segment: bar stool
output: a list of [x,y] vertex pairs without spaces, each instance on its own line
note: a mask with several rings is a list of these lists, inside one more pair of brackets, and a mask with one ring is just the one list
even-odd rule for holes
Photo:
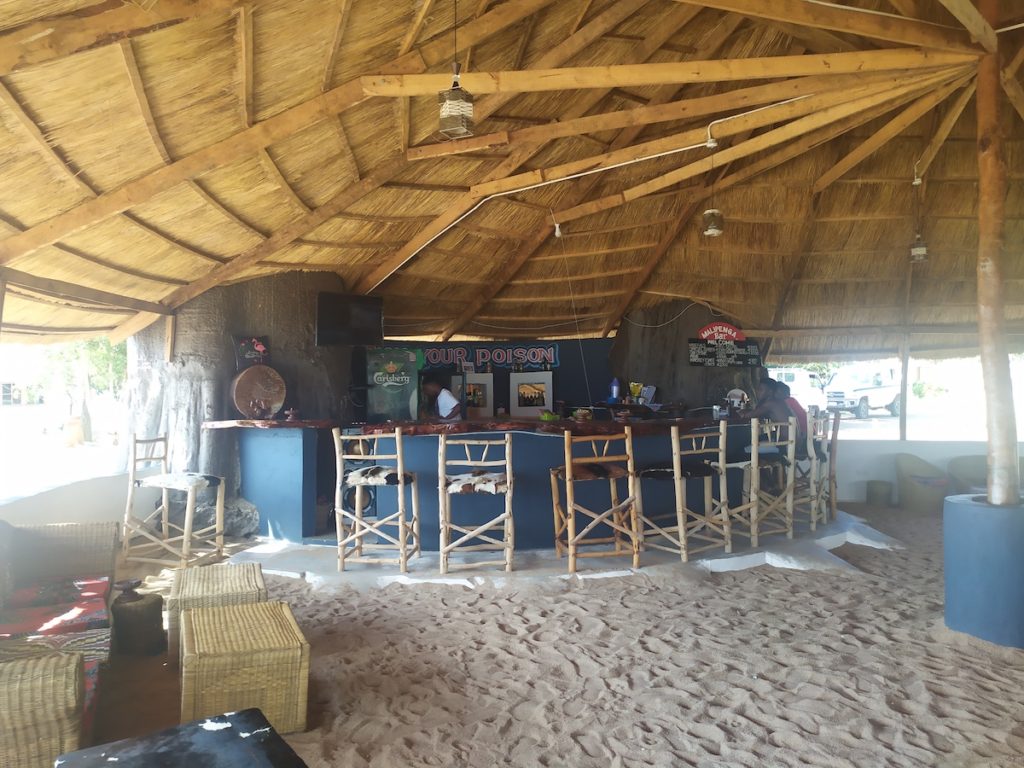
[[[756,447],[760,426],[758,419],[752,419],[749,425],[750,435],[749,450],[743,451],[743,440],[737,442],[734,450],[729,441],[729,423],[723,419],[719,423],[719,459],[712,464],[718,474],[720,487],[719,499],[713,502],[716,506],[715,513],[728,520],[729,546],[731,552],[733,535],[747,537],[753,546],[757,546],[757,524],[760,514],[760,454]],[[742,473],[742,495],[740,503],[733,505],[728,490],[729,471]]]
[[[401,430],[397,427],[393,433],[373,435],[342,435],[340,428],[333,428],[336,459],[337,477],[335,504],[338,538],[338,571],[344,571],[346,561],[377,563],[398,563],[402,573],[407,572],[409,558],[420,554],[420,517],[416,475],[405,471]],[[395,486],[397,493],[397,511],[383,516],[379,510],[371,517],[365,516],[367,488],[372,486]],[[345,486],[355,489],[354,510],[345,509],[343,500]],[[379,442],[390,439],[395,441],[395,453],[383,453]],[[365,552],[394,552],[398,557],[368,557]],[[410,487],[412,516],[407,515],[405,487]]]
[[[449,439],[445,433],[440,435],[438,463],[440,530],[440,573],[445,574],[452,568],[474,568],[486,565],[504,565],[506,573],[512,571],[514,545],[512,443],[511,434],[506,432],[502,439]],[[457,524],[452,521],[452,496],[464,494],[504,495],[503,512],[485,522],[477,524]],[[448,556],[456,550],[473,551],[503,552],[503,559],[450,565]],[[487,459],[492,447],[504,455],[499,458]],[[448,458],[448,448],[462,448],[455,451],[455,458]],[[463,470],[450,475],[450,466]],[[501,530],[500,540],[490,532]],[[453,533],[461,535],[453,541]]]
[[[727,554],[732,550],[730,517],[725,512],[726,506],[714,499],[715,480],[720,480],[720,474],[716,469],[716,464],[724,463],[725,452],[719,432],[695,432],[683,435],[677,425],[671,428],[672,467],[653,467],[641,470],[639,478],[672,479],[675,492],[675,513],[654,514],[644,507],[641,511],[642,548],[657,549],[679,555],[683,562],[687,562],[691,554],[722,547]],[[690,509],[687,500],[687,486],[690,481],[699,481],[702,488],[702,510]]]
[[760,421],[758,430],[753,436],[752,455],[757,457],[759,472],[752,473],[752,482],[756,476],[758,507],[751,524],[751,546],[759,547],[759,536],[784,532],[788,538],[793,538],[793,521],[796,451],[796,418],[791,416],[786,422]]
[[[224,478],[217,476],[191,472],[168,472],[168,441],[166,436],[139,440],[133,433],[128,466],[129,484],[124,522],[123,549],[126,560],[153,563],[169,567],[186,567],[206,558],[223,556],[224,544]],[[216,487],[215,523],[198,530],[193,529],[198,491]],[[161,504],[144,518],[136,516],[134,506],[136,488],[161,488]],[[172,490],[186,493],[185,518],[181,527],[169,521],[169,497]],[[138,477],[139,467],[154,463],[159,464],[159,474]],[[161,528],[156,527],[157,517]]]
[[[635,466],[631,429],[626,426],[623,433],[597,436],[574,436],[567,429],[564,433],[564,465],[550,470],[556,553],[560,558],[564,552],[568,554],[568,573],[575,573],[577,557],[611,557],[632,554],[632,566],[638,568],[641,537],[639,525],[641,502]],[[575,483],[594,480],[608,480],[610,507],[601,511],[594,511],[576,501]],[[594,550],[580,551],[581,546],[600,545],[613,544],[612,550]],[[617,481],[625,479],[628,494],[620,502]],[[600,524],[611,528],[611,535],[591,535]],[[575,455],[574,446],[587,446],[590,450],[589,455]],[[562,505],[559,480],[564,481],[566,502]],[[613,453],[612,444],[622,442],[621,453]],[[577,524],[577,514],[581,515],[585,524],[580,529]]]
[[824,523],[837,518],[837,466],[838,442],[838,433],[840,425],[841,413],[837,411],[832,414],[832,426],[827,448],[828,463],[827,482],[822,501]]
[[804,441],[797,453],[794,506],[794,516],[805,514],[811,530],[815,531],[819,520],[826,523],[828,516],[824,501],[827,494],[828,474],[828,447],[827,442],[831,420],[831,413],[826,411],[808,418],[808,427]]

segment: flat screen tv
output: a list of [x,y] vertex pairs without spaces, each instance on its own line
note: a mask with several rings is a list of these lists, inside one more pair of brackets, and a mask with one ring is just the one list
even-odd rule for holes
[[316,333],[315,342],[317,346],[341,345],[354,346],[375,346],[383,344],[383,298],[377,297],[321,292],[317,296]]

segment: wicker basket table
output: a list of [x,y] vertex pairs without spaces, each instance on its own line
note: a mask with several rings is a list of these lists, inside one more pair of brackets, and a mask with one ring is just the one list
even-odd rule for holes
[[83,700],[83,656],[79,653],[50,653],[45,655],[29,656],[0,663],[0,764],[5,768],[44,768],[52,765],[55,758],[64,752],[77,749],[80,743]]
[[167,603],[168,621],[168,655],[174,662],[179,660],[180,615],[183,610],[263,602],[267,601],[267,591],[259,563],[209,565],[197,568],[184,568],[176,571]]
[[276,730],[281,733],[305,730],[309,666],[309,645],[299,629],[287,604],[275,601],[221,607],[190,609],[182,613],[181,637],[182,694],[181,721],[185,722],[203,717],[255,707],[261,709]]

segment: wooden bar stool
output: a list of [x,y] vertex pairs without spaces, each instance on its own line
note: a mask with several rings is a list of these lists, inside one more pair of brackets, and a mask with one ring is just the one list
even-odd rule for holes
[[[443,432],[439,439],[438,474],[439,480],[440,552],[440,573],[445,574],[452,568],[474,568],[486,565],[504,565],[506,573],[512,570],[514,544],[512,446],[511,433],[506,433],[502,439],[450,439]],[[452,496],[464,494],[504,495],[503,511],[498,515],[480,524],[459,524],[452,521]],[[456,550],[503,552],[503,559],[449,565],[449,555]],[[503,457],[487,459],[491,448],[496,448]],[[454,451],[455,457],[449,459],[448,448],[463,449]],[[500,540],[493,532],[501,530]],[[456,473],[452,475],[450,468],[456,468]],[[459,536],[453,542],[453,533]]]
[[[749,453],[742,453],[742,441],[737,441],[736,450],[731,450],[729,442],[729,424],[725,420],[719,421],[719,459],[712,464],[718,473],[720,491],[719,498],[713,502],[716,506],[715,514],[728,520],[730,552],[732,547],[732,536],[742,536],[748,538],[753,546],[757,546],[757,522],[760,518],[760,456],[756,446],[760,426],[759,419],[752,419],[749,426],[750,434]],[[740,503],[733,505],[728,490],[729,471],[742,473],[742,495]]]
[[[224,547],[224,510],[225,486],[223,477],[191,472],[168,472],[168,443],[166,435],[147,439],[139,439],[132,435],[129,463],[129,484],[124,523],[123,548],[126,560],[153,563],[170,567],[186,567],[207,558],[223,556]],[[193,529],[198,492],[208,488],[217,488],[214,524],[198,530]],[[134,506],[136,489],[144,487],[161,489],[161,504],[145,517],[136,516]],[[170,495],[171,490],[184,492],[186,496],[185,518],[181,527],[169,521]],[[153,464],[159,465],[159,474],[138,477],[139,468]]]
[[759,535],[785,533],[788,539],[793,537],[793,521],[796,451],[796,417],[790,417],[786,422],[761,421],[752,446],[752,456],[756,456],[758,461],[757,494],[758,502],[757,513],[752,517],[751,532],[751,546],[759,547]]
[[[722,547],[726,553],[731,552],[731,522],[725,506],[714,499],[715,482],[721,477],[715,466],[723,462],[725,454],[719,432],[696,432],[683,434],[677,425],[671,428],[672,453],[672,467],[654,467],[640,471],[640,478],[672,479],[675,492],[675,512],[655,513],[645,507],[641,512],[642,547],[678,554],[683,562],[687,562],[691,554]],[[690,480],[701,483],[703,505],[701,510],[690,509],[687,500],[687,487]]]
[[808,418],[808,427],[802,449],[797,451],[794,505],[794,516],[806,516],[811,531],[815,531],[819,521],[827,523],[828,513],[824,501],[827,495],[828,475],[828,437],[832,414],[828,410]]
[[[638,568],[641,537],[639,523],[641,503],[634,458],[631,429],[627,426],[621,434],[593,436],[574,436],[567,429],[564,433],[565,465],[550,470],[556,554],[568,553],[568,573],[575,573],[577,557],[611,557],[631,554],[633,567]],[[601,511],[592,510],[577,502],[575,483],[593,480],[607,480],[609,487],[610,507]],[[611,535],[591,535],[600,524],[611,528]],[[627,496],[619,500],[618,480],[626,480]],[[579,551],[581,546],[600,546],[612,544],[612,550],[603,549]],[[559,480],[564,481],[566,501],[562,506]],[[573,446],[585,446],[584,455],[577,455]],[[616,443],[622,443],[621,453],[614,452],[611,446]],[[577,515],[582,516],[583,526],[578,526]]]
[[[346,561],[380,563],[397,563],[402,573],[407,572],[409,558],[420,554],[420,516],[416,475],[405,471],[401,431],[398,427],[391,433],[376,435],[342,435],[340,428],[334,428],[333,432],[336,456],[337,479],[335,505],[338,539],[338,570],[344,571]],[[394,486],[397,491],[397,511],[383,515],[378,508],[374,516],[366,517],[367,487]],[[346,487],[355,489],[354,510],[347,510],[344,505],[344,491]],[[380,449],[380,440],[395,440],[395,453],[383,453]],[[411,519],[407,513],[405,490],[408,486],[411,496]],[[370,552],[396,553],[395,557],[369,557]]]

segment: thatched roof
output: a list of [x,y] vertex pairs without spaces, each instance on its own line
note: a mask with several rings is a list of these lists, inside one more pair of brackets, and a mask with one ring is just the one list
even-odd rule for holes
[[[404,0],[0,0],[0,278],[7,280],[1,339],[9,341],[129,334],[216,285],[286,270],[335,270],[354,291],[383,294],[389,335],[526,337],[611,334],[629,309],[680,298],[705,303],[774,341],[775,356],[892,353],[906,333],[915,351],[974,349],[977,168],[973,81],[979,57],[998,39],[966,0],[771,0]],[[998,33],[1006,95],[1002,117],[1010,185],[1006,208],[1006,315],[1014,332],[1024,323],[1024,90],[1018,80],[1024,29]],[[450,143],[438,135],[437,91],[446,88],[456,45],[466,88],[476,94],[475,138]],[[727,226],[719,239],[702,235],[701,214],[711,206],[722,210]],[[929,248],[928,262],[912,266],[908,250],[918,230]],[[1001,29],[1024,21],[1020,4],[1005,2]]]

